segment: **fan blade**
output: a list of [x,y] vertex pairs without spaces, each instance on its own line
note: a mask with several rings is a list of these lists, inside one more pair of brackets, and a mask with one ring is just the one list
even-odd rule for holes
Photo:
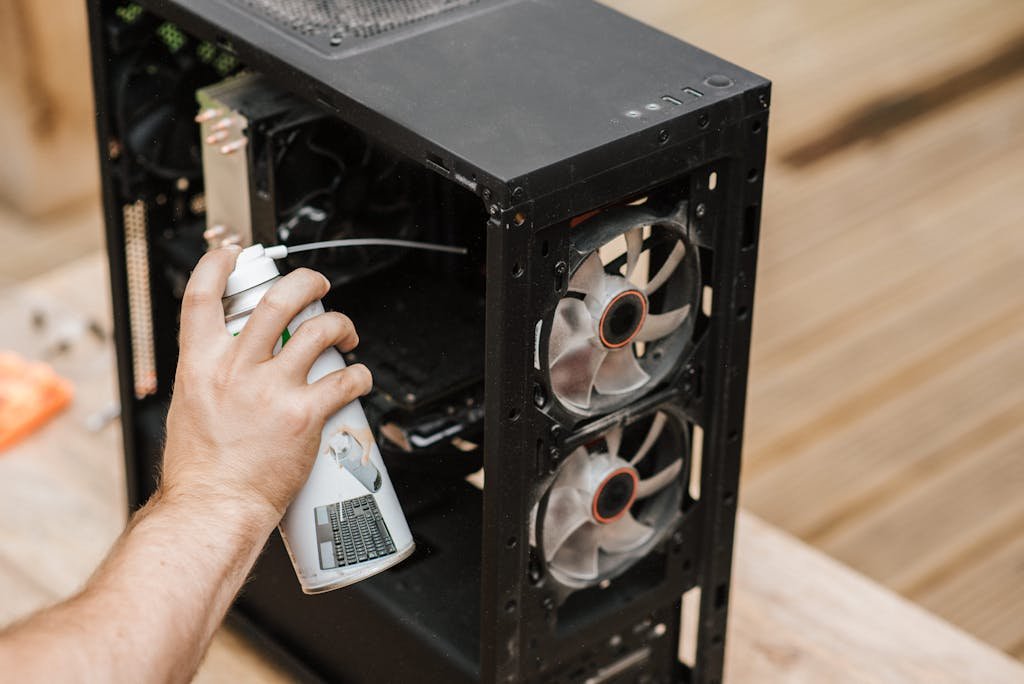
[[660,288],[671,276],[681,262],[686,253],[686,248],[684,242],[678,241],[672,250],[664,263],[657,273],[648,283],[645,289],[645,294],[649,296]]
[[590,344],[586,339],[591,337],[592,319],[586,306],[581,300],[570,298],[563,298],[557,305],[552,325],[549,343],[549,365],[554,365],[566,350],[584,343]]
[[607,432],[605,435],[605,439],[608,447],[608,454],[613,458],[618,456],[622,437],[622,431],[621,427],[615,427]]
[[640,341],[653,341],[667,336],[683,323],[689,314],[692,305],[688,304],[680,308],[666,313],[654,315],[648,315],[636,339]]
[[546,559],[550,561],[556,554],[565,542],[573,533],[590,520],[590,515],[587,500],[583,493],[572,487],[557,487],[551,491],[548,500],[542,531]]
[[623,394],[640,388],[650,380],[650,376],[642,369],[636,360],[631,347],[627,347],[616,351],[609,351],[594,380],[595,388],[602,394],[608,395]]
[[642,228],[636,228],[626,233],[625,237],[627,248],[627,261],[625,277],[630,279],[637,265],[642,250],[643,244]]
[[609,553],[624,553],[638,548],[648,541],[654,533],[654,529],[637,521],[628,511],[623,517],[613,523],[603,526],[600,530],[599,544],[600,548]]
[[584,445],[575,449],[565,461],[553,483],[553,487],[570,487],[586,492],[590,486],[591,455]]
[[666,415],[662,412],[658,412],[653,419],[651,426],[643,442],[630,462],[630,465],[635,465],[641,461],[647,454],[659,438],[667,419]]
[[608,352],[591,344],[587,339],[584,343],[566,350],[550,369],[551,384],[554,391],[562,400],[585,409],[590,407],[595,378]]
[[551,560],[551,564],[563,572],[581,580],[587,580],[596,579],[598,575],[598,550],[599,532],[596,524],[588,524],[579,528],[575,533],[570,536]]
[[569,290],[582,293],[600,299],[604,292],[604,282],[606,275],[603,264],[598,254],[594,252],[582,262],[570,280]]
[[636,499],[642,499],[648,497],[664,488],[676,479],[681,471],[683,463],[682,459],[678,459],[669,466],[649,478],[639,481],[636,488]]

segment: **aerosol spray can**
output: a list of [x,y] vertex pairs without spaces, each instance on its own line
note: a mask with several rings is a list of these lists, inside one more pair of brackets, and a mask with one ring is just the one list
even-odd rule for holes
[[[313,594],[329,591],[360,581],[395,565],[411,555],[414,549],[413,538],[360,403],[357,399],[333,415],[324,426],[317,456],[308,479],[282,518],[279,528],[304,593]],[[242,330],[252,311],[280,275],[276,262],[267,255],[262,245],[254,245],[242,251],[229,278],[223,301],[228,331],[236,335]],[[312,366],[307,378],[309,384],[346,366],[341,355],[334,347],[326,349]],[[274,350],[275,355],[303,322],[324,312],[323,304],[318,301],[308,306],[286,327]]]

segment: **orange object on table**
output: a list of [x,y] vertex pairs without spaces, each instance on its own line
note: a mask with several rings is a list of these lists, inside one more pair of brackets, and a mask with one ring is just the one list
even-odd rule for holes
[[0,352],[0,452],[32,432],[67,406],[73,396],[73,388],[70,382],[61,377],[47,364],[28,360],[11,352]]

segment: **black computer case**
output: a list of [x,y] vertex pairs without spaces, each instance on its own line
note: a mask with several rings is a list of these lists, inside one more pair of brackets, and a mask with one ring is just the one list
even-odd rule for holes
[[[719,682],[722,675],[770,91],[767,80],[589,0],[148,0],[136,3],[101,0],[88,3],[130,502],[137,508],[154,490],[177,353],[177,315],[184,282],[203,249],[226,240],[294,243],[327,237],[395,237],[463,245],[468,256],[432,255],[379,248],[295,255],[286,264],[322,269],[336,286],[326,303],[353,316],[363,340],[353,358],[369,364],[378,383],[366,406],[416,538],[418,552],[401,566],[351,588],[313,597],[302,594],[278,537],[272,538],[232,612],[251,636],[306,677],[349,682]],[[213,173],[202,157],[225,140],[201,135],[196,116],[211,98],[245,122],[223,155],[242,151],[235,171]],[[229,187],[242,187],[244,225],[210,225]],[[695,621],[682,626],[682,595],[695,598]]]

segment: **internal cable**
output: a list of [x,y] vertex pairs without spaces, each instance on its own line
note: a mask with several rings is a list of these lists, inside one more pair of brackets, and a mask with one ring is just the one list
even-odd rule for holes
[[265,248],[265,255],[273,259],[281,259],[291,254],[322,249],[370,246],[387,246],[464,255],[468,254],[468,248],[446,245],[407,240],[378,238],[352,238],[309,243],[294,246],[276,245]]

